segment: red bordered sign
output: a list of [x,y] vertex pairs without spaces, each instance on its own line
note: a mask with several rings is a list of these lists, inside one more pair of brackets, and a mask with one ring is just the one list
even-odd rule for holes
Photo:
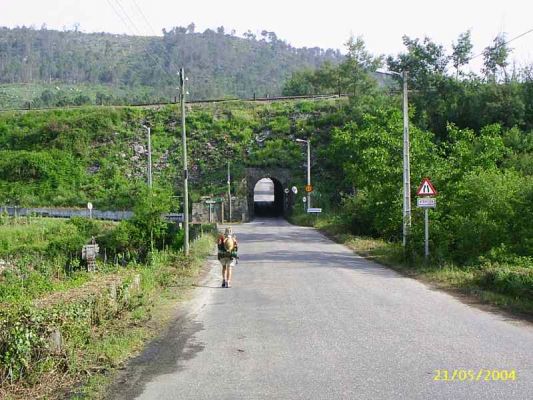
[[436,190],[430,181],[429,178],[424,178],[421,183],[417,191],[417,196],[433,196],[437,195],[437,191]]

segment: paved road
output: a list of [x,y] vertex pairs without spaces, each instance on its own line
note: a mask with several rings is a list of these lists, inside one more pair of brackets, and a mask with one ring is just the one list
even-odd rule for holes
[[[414,280],[406,278],[355,255],[342,246],[330,241],[312,229],[292,226],[281,220],[257,220],[235,228],[241,243],[241,261],[236,270],[233,289],[219,289],[218,266],[212,272],[204,286],[197,289],[195,300],[188,306],[189,314],[181,318],[165,337],[152,345],[127,368],[110,395],[112,399],[434,399],[533,399],[533,327],[465,305],[446,293],[433,290]],[[472,369],[477,371],[481,368],[496,369],[516,369],[516,382],[434,382],[436,369]]]

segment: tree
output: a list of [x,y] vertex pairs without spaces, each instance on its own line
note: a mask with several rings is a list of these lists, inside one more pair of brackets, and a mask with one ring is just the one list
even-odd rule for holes
[[414,39],[404,36],[403,42],[407,49],[407,53],[400,54],[397,58],[390,56],[387,59],[387,63],[390,70],[400,72],[405,70],[409,71],[410,87],[418,89],[428,89],[434,76],[442,76],[445,74],[449,60],[442,45],[434,43],[431,39],[426,36],[422,43],[419,38]]
[[369,89],[375,82],[372,81],[368,73],[374,71],[382,65],[382,57],[375,57],[368,52],[362,37],[357,37],[351,36],[345,44],[348,51],[344,62],[340,64],[341,76],[345,87],[350,94],[356,95]]
[[460,67],[467,64],[471,58],[473,45],[471,42],[471,31],[469,30],[460,34],[457,43],[452,43],[453,52],[451,57],[452,59],[453,65],[456,70],[456,78],[457,80],[460,72]]
[[488,80],[495,82],[498,80],[498,70],[502,71],[504,76],[504,81],[508,82],[506,68],[508,64],[507,58],[512,50],[507,45],[505,38],[506,34],[502,33],[497,35],[493,41],[493,45],[486,47],[483,52],[484,62],[483,73]]

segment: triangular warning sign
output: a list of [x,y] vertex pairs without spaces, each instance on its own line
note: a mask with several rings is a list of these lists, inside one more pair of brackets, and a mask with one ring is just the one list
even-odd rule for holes
[[417,191],[417,195],[420,196],[433,196],[437,194],[437,192],[430,181],[429,178],[424,178]]

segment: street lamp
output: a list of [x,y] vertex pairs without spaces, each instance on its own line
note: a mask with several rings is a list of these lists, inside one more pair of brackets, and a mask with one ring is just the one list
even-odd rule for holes
[[143,124],[142,127],[146,129],[147,130],[148,150],[148,174],[147,172],[148,178],[148,184],[150,191],[152,188],[152,169],[151,148],[151,129],[150,127]]
[[[307,145],[307,185],[310,186],[311,184],[311,173],[310,146],[310,140],[298,139],[296,139],[296,142],[301,143],[306,143]],[[307,209],[311,208],[311,192],[307,192]]]
[[402,74],[392,71],[380,71],[385,74],[386,74],[399,76],[402,80],[403,84],[403,246],[406,246],[411,224],[411,205],[410,182],[410,166],[409,155],[410,151],[408,109],[408,97],[407,78],[408,74],[405,69]]

